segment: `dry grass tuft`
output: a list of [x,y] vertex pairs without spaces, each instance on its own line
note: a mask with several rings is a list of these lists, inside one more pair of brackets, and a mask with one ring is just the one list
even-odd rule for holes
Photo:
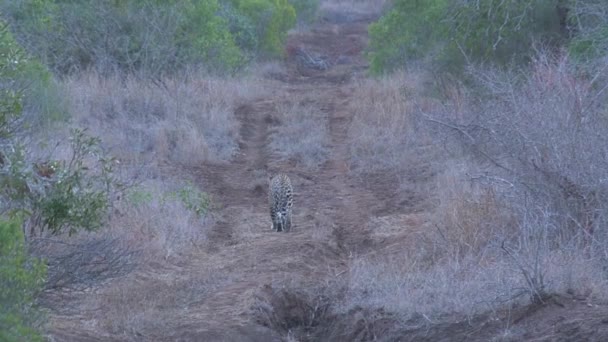
[[516,227],[517,223],[509,208],[499,196],[493,187],[482,185],[473,181],[470,176],[471,166],[466,161],[459,163],[447,163],[445,171],[437,177],[437,193],[438,205],[432,221],[437,230],[437,235],[433,235],[433,239],[438,239],[448,246],[458,247],[456,250],[451,250],[452,257],[456,257],[480,253],[491,245],[495,239],[510,239],[517,234]]
[[110,230],[121,234],[123,241],[132,245],[134,249],[142,250],[146,259],[153,258],[169,258],[174,256],[187,254],[191,248],[199,246],[207,240],[207,233],[212,223],[212,218],[208,215],[199,215],[183,199],[173,195],[176,190],[183,189],[177,184],[148,180],[127,194],[126,198],[117,205],[115,212],[108,225]]
[[349,268],[347,297],[339,311],[345,312],[358,306],[369,308],[382,308],[398,315],[403,319],[407,319],[416,314],[424,315],[433,321],[448,314],[452,315],[451,320],[496,308],[499,300],[508,298],[514,293],[509,290],[523,285],[523,280],[515,270],[504,264],[485,265],[475,258],[469,257],[459,261],[447,259],[429,266],[423,259],[403,254],[386,257],[358,257],[353,259]]
[[[397,220],[382,219],[388,222],[377,235],[407,236],[412,243],[396,248],[388,248],[352,258],[349,265],[347,295],[340,308],[344,313],[358,306],[366,308],[383,308],[405,319],[420,314],[431,324],[499,310],[518,303],[541,302],[554,294],[570,293],[589,302],[605,302],[608,282],[601,276],[607,237],[592,230],[594,235],[586,245],[579,242],[587,221],[578,217],[575,210],[600,208],[601,204],[592,200],[603,196],[604,187],[595,183],[604,173],[596,166],[605,159],[596,156],[604,151],[604,122],[595,116],[605,108],[586,82],[575,76],[563,61],[550,61],[541,59],[528,76],[479,71],[480,88],[486,92],[478,98],[455,87],[447,87],[446,106],[435,116],[427,114],[438,110],[437,105],[408,92],[403,79],[365,81],[358,85],[358,102],[354,102],[355,118],[351,127],[353,165],[360,171],[408,170],[408,150],[424,144],[426,137],[418,132],[422,126],[436,142],[445,142],[450,156],[434,161],[434,170],[443,169],[435,177],[432,197],[436,205],[427,228],[408,235],[390,225]],[[409,101],[416,101],[422,120],[411,120]],[[605,222],[600,209],[591,223]],[[569,220],[582,222],[579,226],[567,224]]]
[[150,273],[140,274],[115,284],[87,298],[84,307],[95,307],[100,309],[95,319],[101,330],[117,336],[165,336],[167,330],[175,329],[184,322],[176,317],[183,317],[185,311],[195,311],[207,297],[223,285],[230,282],[230,277],[226,274],[218,271],[197,267],[201,269],[191,270],[186,274],[176,274],[174,271],[171,277],[167,277],[162,270],[156,270],[157,274]]
[[237,149],[239,126],[233,111],[239,103],[257,97],[263,92],[263,88],[251,80],[241,79],[237,80],[211,78],[196,74],[181,78],[174,77],[153,81],[132,76],[121,77],[117,75],[103,76],[92,72],[69,78],[63,82],[70,99],[69,106],[72,115],[78,123],[89,128],[111,147],[113,153],[122,159],[138,163],[144,160],[168,161],[188,165],[197,165],[204,161],[230,160]]
[[278,109],[278,118],[279,124],[273,128],[272,139],[270,146],[273,151],[283,160],[295,160],[298,164],[310,169],[318,169],[329,157],[329,145],[330,141],[329,130],[329,122],[326,113],[313,104],[302,101],[296,103],[288,103],[280,105]]
[[412,114],[411,102],[413,98],[412,89],[418,81],[415,77],[406,76],[405,73],[399,73],[380,79],[367,79],[359,81],[356,85],[350,106],[350,110],[355,114],[349,130],[349,136],[351,140],[350,156],[353,166],[357,172],[364,173],[383,171],[397,171],[409,165],[408,160],[412,158],[415,146],[420,146],[424,144],[419,134],[415,134],[415,129]]

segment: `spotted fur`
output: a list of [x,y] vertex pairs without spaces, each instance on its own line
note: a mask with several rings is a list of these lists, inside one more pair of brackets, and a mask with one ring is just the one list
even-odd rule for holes
[[284,174],[278,174],[270,180],[269,198],[270,212],[272,223],[272,229],[278,232],[286,232],[291,229],[292,221],[293,191],[291,182],[288,176]]

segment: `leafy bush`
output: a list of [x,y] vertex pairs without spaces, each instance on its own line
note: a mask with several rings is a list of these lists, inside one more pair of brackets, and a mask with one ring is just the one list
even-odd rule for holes
[[422,58],[442,38],[446,37],[447,25],[441,20],[450,1],[444,0],[433,0],[421,2],[417,1],[396,0],[393,8],[378,21],[370,25],[369,29],[370,41],[368,55],[371,71],[376,74],[404,66],[408,60]]
[[604,0],[588,0],[579,2],[568,11],[568,18],[573,38],[569,45],[569,50],[572,56],[581,61],[585,61],[599,59],[606,56],[608,51],[608,8]]
[[0,54],[2,54],[0,62],[1,73],[11,79],[11,83],[2,84],[3,91],[12,91],[22,89],[27,87],[28,92],[22,93],[21,103],[24,105],[20,110],[24,112],[28,118],[28,124],[33,125],[37,125],[43,123],[66,119],[57,86],[54,81],[51,74],[39,61],[27,58],[24,51],[15,40],[9,30],[6,23],[0,21]]
[[30,90],[19,82],[32,74],[32,70],[38,70],[39,75],[47,73],[38,62],[29,58],[11,38],[5,27],[0,33],[0,40],[9,44],[0,46],[0,77],[3,81],[0,85],[0,195],[3,199],[0,203],[0,212],[5,213],[27,215],[32,233],[35,228],[48,229],[56,235],[68,227],[70,234],[80,228],[91,230],[98,228],[101,224],[108,206],[111,194],[118,182],[113,177],[114,160],[105,156],[98,148],[99,139],[89,137],[81,130],[73,130],[71,141],[72,154],[69,160],[63,161],[44,160],[36,162],[30,157],[27,148],[19,141],[23,131],[22,102]]
[[[138,0],[99,1],[49,0],[0,0],[0,9],[10,21],[18,37],[25,46],[59,73],[66,73],[91,67],[104,72],[119,70],[135,71],[140,70],[155,73],[171,72],[194,63],[216,71],[234,71],[251,59],[261,53],[264,57],[280,56],[287,31],[295,24],[296,12],[288,0],[186,0],[178,1]],[[309,2],[295,1],[305,17],[313,16],[317,1]]]
[[[202,217],[206,215],[211,205],[211,198],[209,194],[200,190],[190,183],[188,183],[176,190],[165,193],[161,196],[160,204],[165,205],[170,201],[178,201],[182,203],[185,209],[192,211],[200,217]],[[154,201],[154,196],[152,192],[141,189],[133,189],[127,193],[130,204],[139,207],[145,205],[149,205]]]
[[312,23],[316,18],[320,3],[319,0],[289,0],[289,3],[294,7],[296,14],[298,23],[305,23],[303,24]]
[[167,194],[165,199],[179,199],[183,204],[185,208],[194,212],[199,216],[204,216],[208,211],[211,204],[211,200],[210,196],[206,193],[201,191],[191,184],[187,184],[175,191],[171,192]]
[[217,68],[229,69],[233,69],[243,64],[243,60],[240,49],[237,46],[228,28],[227,22],[221,17],[217,15],[220,7],[216,0],[207,0],[203,1],[189,0],[185,4],[184,10],[186,14],[185,19],[180,26],[180,30],[177,39],[180,45],[184,45],[183,49],[191,54],[186,56],[185,60],[191,62],[195,62]]
[[114,191],[119,188],[119,182],[113,176],[115,160],[105,156],[99,149],[99,139],[87,136],[83,130],[74,129],[70,140],[72,153],[69,160],[33,162],[28,159],[26,148],[17,142],[11,145],[8,150],[2,151],[4,163],[0,169],[0,184],[2,188],[0,195],[8,200],[2,203],[1,209],[12,214],[26,214],[29,218],[28,222],[32,235],[37,228],[42,232],[46,230],[53,234],[61,234],[67,229],[70,235],[80,229],[93,230],[100,228],[104,220]]
[[117,70],[142,70],[156,73],[169,71],[194,63],[216,70],[231,70],[240,66],[243,62],[241,52],[230,33],[226,21],[216,14],[220,8],[217,0],[188,0],[173,2],[149,0],[93,1],[29,0],[12,1],[0,1],[0,8],[11,21],[17,35],[26,46],[58,72],[64,73],[93,67],[104,72]]
[[256,33],[256,27],[250,18],[237,10],[231,2],[223,2],[219,14],[227,22],[228,28],[237,45],[243,50],[243,52],[249,55],[253,58],[259,50],[259,38]]
[[557,10],[563,1],[554,0],[527,2],[512,0],[498,2],[487,0],[473,2],[461,0],[457,1],[436,0],[426,1],[396,0],[393,9],[378,21],[370,26],[370,34],[371,38],[369,58],[373,72],[378,73],[401,67],[408,61],[422,58],[432,52],[436,53],[435,61],[441,62],[443,66],[456,70],[467,61],[488,62],[499,64],[528,61],[532,51],[531,47],[536,42],[551,46],[563,44],[567,35],[564,20],[564,13]]
[[462,54],[479,61],[487,61],[505,64],[513,61],[518,62],[529,61],[533,51],[531,47],[535,42],[551,46],[557,46],[563,43],[565,38],[560,21],[560,12],[556,10],[561,0],[549,0],[526,2],[512,0],[497,2],[487,0],[476,3],[461,1],[454,3],[448,9],[447,21],[449,22],[453,43],[449,47],[447,59]]
[[41,315],[34,304],[35,297],[42,287],[46,273],[46,268],[43,262],[37,259],[28,257],[25,247],[24,236],[19,219],[8,220],[0,220],[0,340],[8,342],[17,341],[42,341],[41,337],[35,329],[39,322]]
[[[104,220],[110,201],[110,197],[113,189],[118,183],[113,174],[115,160],[105,156],[99,148],[100,142],[99,138],[87,136],[83,130],[74,129],[70,140],[72,154],[69,161],[57,161],[34,165],[35,174],[33,182],[38,184],[30,185],[30,189],[35,190],[30,194],[32,208],[36,222],[41,230],[48,229],[53,234],[61,233],[64,229],[68,229],[71,236],[77,229],[94,230],[100,228]],[[88,156],[93,156],[92,161]]]
[[260,43],[259,48],[259,53],[263,56],[279,56],[282,52],[282,47],[287,35],[287,31],[295,25],[296,18],[296,14],[294,9],[287,0],[231,0],[234,7],[245,16],[248,17],[255,26],[256,35]]

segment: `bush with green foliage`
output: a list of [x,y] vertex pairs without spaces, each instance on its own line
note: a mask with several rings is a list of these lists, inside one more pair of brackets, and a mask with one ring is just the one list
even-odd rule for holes
[[[197,187],[190,183],[186,183],[185,185],[175,190],[163,194],[160,198],[160,203],[163,205],[170,201],[180,201],[184,207],[198,215],[200,217],[204,217],[208,212],[212,204],[211,197],[208,193],[201,191]],[[139,206],[148,205],[154,201],[155,197],[151,191],[147,191],[143,189],[134,188],[127,192],[127,198],[132,205],[139,207]]]
[[273,57],[280,56],[283,52],[283,45],[286,39],[288,30],[295,26],[296,20],[296,13],[294,7],[286,0],[230,0],[235,9],[240,13],[247,17],[255,27],[255,34],[259,43],[259,47],[258,54],[264,57]]
[[238,11],[230,1],[223,1],[219,13],[219,15],[227,22],[228,28],[237,45],[247,57],[248,60],[254,59],[260,48],[259,45],[259,38],[256,32],[256,26],[249,17]]
[[67,232],[71,235],[79,230],[93,231],[101,227],[105,220],[113,195],[121,186],[114,174],[115,160],[106,156],[99,147],[100,143],[98,138],[88,136],[84,130],[73,129],[70,140],[71,155],[68,160],[47,160],[36,162],[29,159],[27,149],[18,142],[8,144],[8,148],[0,151],[4,160],[0,170],[0,195],[5,199],[0,208],[11,215],[26,215],[31,235],[47,231],[55,235]]
[[25,246],[25,241],[21,222],[17,219],[7,221],[0,218],[0,341],[10,342],[27,341],[43,341],[36,329],[40,323],[42,316],[34,303],[36,296],[43,286],[46,274],[46,266],[42,261],[28,256]]
[[309,24],[313,22],[317,17],[318,12],[320,4],[320,0],[289,0],[289,3],[293,6],[295,10],[298,23],[303,24]]
[[568,47],[570,52],[573,57],[581,62],[586,62],[602,58],[608,55],[608,7],[605,0],[587,0],[579,2],[567,12],[572,39]]
[[220,7],[217,0],[208,0],[204,1],[196,0],[184,1],[185,6],[182,10],[186,13],[184,20],[180,25],[177,38],[178,46],[183,46],[181,49],[191,54],[184,59],[189,63],[193,62],[212,67],[216,69],[234,69],[240,66],[244,63],[243,57],[241,52],[229,30],[228,22],[218,14]]
[[503,65],[512,62],[519,63],[529,61],[533,54],[533,44],[538,43],[549,47],[559,46],[565,42],[565,33],[561,25],[558,4],[563,0],[541,0],[529,1],[510,0],[498,2],[486,0],[475,3],[467,1],[460,1],[452,2],[448,10],[446,19],[450,28],[452,44],[448,47],[446,59],[457,55],[470,57],[477,61],[487,61]]
[[448,0],[413,1],[409,0],[396,0],[392,9],[379,20],[369,26],[370,44],[368,50],[371,71],[376,74],[405,66],[408,61],[424,57],[442,39],[447,37],[448,27],[442,20],[449,2]]
[[[33,126],[66,119],[66,117],[58,87],[51,74],[42,63],[36,60],[25,58],[25,53],[13,37],[8,28],[6,23],[0,21],[0,53],[5,54],[0,57],[0,66],[2,74],[11,79],[10,89],[21,89],[28,88],[27,92],[22,93],[23,96],[21,100],[23,106],[22,110],[28,118],[28,125]],[[4,91],[7,91],[6,84],[2,86]]]
[[171,192],[167,194],[166,199],[178,199],[182,202],[186,209],[190,210],[194,212],[201,217],[206,215],[211,205],[211,200],[210,195],[206,193],[201,191],[192,184],[187,184],[175,191]]
[[199,64],[211,70],[232,70],[244,64],[243,57],[230,32],[226,20],[217,14],[221,8],[217,0],[193,0],[171,1],[144,0],[88,1],[62,0],[0,0],[0,9],[10,21],[17,36],[25,46],[59,74],[89,68],[94,68],[106,72],[118,70],[129,71],[145,71],[153,73],[172,71],[190,64]]
[[557,10],[564,0],[550,0],[526,1],[513,0],[499,1],[483,0],[474,2],[462,0],[455,1],[439,0],[420,1],[408,0],[397,0],[391,10],[377,22],[370,26],[370,43],[369,56],[372,72],[379,73],[405,66],[408,61],[419,59],[432,54],[432,58],[448,69],[457,70],[467,61],[478,62],[486,62],[503,65],[513,62],[527,62],[531,56],[533,44],[538,43],[549,46],[558,46],[564,43],[567,36],[564,23],[564,14]]
[[72,131],[71,144],[71,155],[68,160],[60,161],[45,160],[39,161],[32,160],[27,148],[21,141],[24,131],[22,100],[28,96],[29,89],[20,81],[31,75],[31,70],[38,70],[42,73],[46,72],[39,63],[28,57],[21,47],[13,41],[9,31],[0,27],[0,41],[9,43],[0,46],[0,135],[0,213],[24,217],[32,229],[47,230],[56,235],[67,229],[71,235],[78,229],[93,230],[100,227],[106,214],[113,193],[120,184],[113,175],[115,160],[107,157],[99,147],[99,139],[87,136],[84,131],[76,129]]
[[[193,64],[202,66],[212,71],[233,71],[243,66],[248,60],[260,54],[265,57],[279,56],[288,30],[295,25],[295,10],[287,0],[190,0],[170,1],[148,0],[84,1],[68,0],[0,0],[0,13],[4,14],[22,44],[58,73],[68,73],[82,69],[93,68],[103,72],[122,71],[144,71],[154,74],[169,72],[185,68]],[[304,11],[309,7],[301,6]]]

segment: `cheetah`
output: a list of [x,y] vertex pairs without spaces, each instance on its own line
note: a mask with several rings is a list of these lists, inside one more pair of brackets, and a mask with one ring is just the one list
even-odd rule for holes
[[270,181],[269,197],[270,213],[272,224],[272,229],[278,232],[286,232],[290,230],[292,221],[293,190],[291,182],[288,176],[282,173],[274,176]]

